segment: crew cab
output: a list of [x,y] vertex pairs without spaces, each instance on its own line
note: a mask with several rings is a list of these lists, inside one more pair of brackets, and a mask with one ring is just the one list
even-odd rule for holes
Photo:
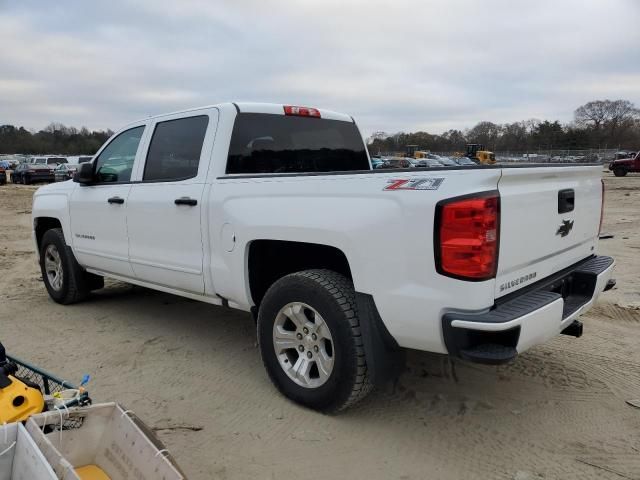
[[640,172],[640,150],[632,156],[627,158],[616,159],[609,163],[609,170],[613,172],[615,176],[625,176],[631,172]]
[[402,370],[406,348],[452,355],[468,361],[495,364],[511,361],[524,351],[561,333],[579,336],[583,327],[577,319],[612,282],[613,258],[596,255],[603,196],[600,165],[536,164],[448,166],[373,170],[363,139],[352,116],[309,107],[250,103],[228,103],[147,118],[123,127],[104,144],[91,163],[81,164],[73,180],[40,188],[33,197],[33,236],[46,288],[53,300],[64,305],[79,301],[103,285],[103,276],[213,304],[251,312],[256,320],[258,345],[267,373],[280,391],[295,402],[323,411],[340,411],[364,397],[372,388],[396,377]]

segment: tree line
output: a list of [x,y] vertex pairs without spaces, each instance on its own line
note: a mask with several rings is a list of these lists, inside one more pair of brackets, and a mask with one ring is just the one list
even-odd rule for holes
[[422,149],[438,152],[464,151],[467,143],[479,143],[493,151],[507,151],[520,152],[557,149],[594,149],[615,148],[635,150],[640,149],[640,110],[629,100],[596,100],[581,106],[574,111],[574,121],[566,124],[554,121],[532,119],[510,123],[498,124],[488,121],[481,121],[472,128],[465,130],[451,129],[441,134],[433,134],[422,132],[389,134],[384,132],[376,132],[368,140],[369,151],[373,154],[381,152],[404,152],[407,145],[417,145]]
[[[517,152],[558,149],[618,148],[635,150],[640,149],[640,110],[629,100],[595,100],[575,109],[573,122],[566,124],[554,121],[531,119],[512,123],[498,124],[488,121],[481,121],[472,128],[465,130],[451,129],[441,134],[422,132],[389,134],[384,132],[376,132],[368,139],[369,151],[373,154],[381,152],[404,152],[407,145],[417,145],[422,149],[445,152],[464,151],[466,143],[479,143],[494,151],[510,151]],[[0,125],[0,154],[60,154],[65,155],[94,154],[113,133],[111,130],[101,131],[90,131],[84,127],[79,129],[52,122],[45,129],[35,132],[11,125]]]
[[77,155],[82,154],[93,155],[108,138],[114,133],[110,130],[102,131],[90,131],[84,127],[80,129],[69,127],[59,123],[52,123],[44,129],[36,132],[32,132],[23,127],[16,127],[12,125],[0,125],[0,154],[48,154]]

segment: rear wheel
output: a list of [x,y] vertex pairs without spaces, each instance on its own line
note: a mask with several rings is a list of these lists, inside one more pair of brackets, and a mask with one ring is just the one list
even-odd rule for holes
[[342,275],[328,270],[307,270],[285,276],[274,283],[267,292],[261,304],[258,316],[258,339],[263,362],[272,381],[285,396],[298,403],[323,412],[333,412],[345,409],[365,397],[373,387],[369,383],[363,344],[355,301],[355,293],[351,281]]
[[27,175],[23,174],[22,179],[22,184],[26,185],[30,184],[30,179]]
[[623,168],[617,168],[613,170],[614,175],[618,177],[621,177],[626,176],[627,172],[627,170]]
[[47,230],[43,236],[40,246],[40,263],[43,280],[50,296],[55,302],[62,304],[69,304],[78,302],[84,299],[90,291],[103,287],[103,278],[84,271],[77,262],[71,251],[65,243],[63,232],[60,228]]

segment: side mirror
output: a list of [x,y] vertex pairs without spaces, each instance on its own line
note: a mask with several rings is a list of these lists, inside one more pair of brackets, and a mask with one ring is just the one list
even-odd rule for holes
[[88,185],[93,183],[95,179],[94,174],[94,166],[92,162],[88,162],[80,165],[76,173],[74,174],[73,179],[74,182],[79,183],[83,185]]

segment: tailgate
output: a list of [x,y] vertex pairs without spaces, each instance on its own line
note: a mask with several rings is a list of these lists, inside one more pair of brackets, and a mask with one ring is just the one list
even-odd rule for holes
[[[583,166],[555,167],[504,168],[498,184],[501,200],[500,244],[495,296],[501,297],[544,278],[573,264],[595,253],[601,210],[601,166]],[[573,210],[570,204],[573,196]]]

